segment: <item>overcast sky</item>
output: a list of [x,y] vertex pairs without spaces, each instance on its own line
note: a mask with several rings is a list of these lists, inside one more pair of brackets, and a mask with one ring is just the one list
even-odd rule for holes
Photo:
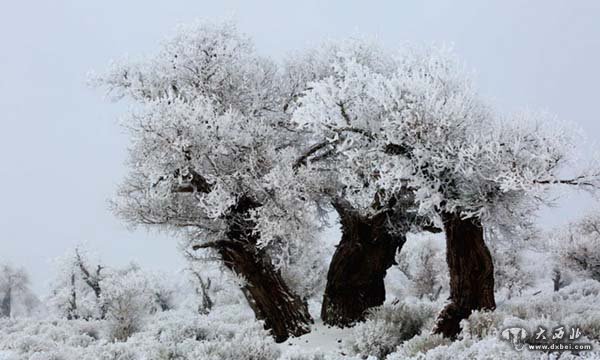
[[[52,270],[50,259],[61,255],[74,244],[85,241],[109,264],[122,264],[134,258],[145,268],[172,270],[183,266],[174,240],[139,230],[130,233],[107,209],[107,203],[124,173],[124,162],[127,140],[115,120],[125,107],[104,101],[101,92],[86,87],[85,80],[87,71],[104,69],[111,59],[152,53],[177,24],[203,19],[234,19],[242,30],[253,37],[260,52],[278,57],[293,49],[304,48],[325,38],[341,38],[359,34],[379,38],[388,48],[405,42],[454,44],[456,51],[470,67],[476,69],[479,88],[499,110],[510,111],[525,108],[546,110],[581,127],[593,141],[600,130],[598,119],[600,65],[600,0],[557,1],[540,0],[536,1],[345,1],[114,1],[29,1],[4,2],[0,16],[0,259],[26,267],[32,275],[34,289],[43,296]],[[550,211],[544,211],[540,222],[547,226],[566,221],[592,202],[579,196]]]

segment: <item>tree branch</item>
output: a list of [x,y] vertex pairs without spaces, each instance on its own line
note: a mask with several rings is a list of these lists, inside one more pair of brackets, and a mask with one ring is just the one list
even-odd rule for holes
[[[189,169],[189,175],[186,176],[186,183],[174,186],[173,189],[174,192],[183,193],[189,193],[198,192],[206,194],[210,192],[213,188],[213,184],[209,183],[207,179],[192,169]],[[176,175],[178,175],[179,171],[176,171]]]
[[591,176],[582,175],[569,179],[564,179],[534,180],[533,182],[536,184],[550,185],[555,184],[571,185],[578,186],[588,186],[597,188],[599,186],[588,179],[592,178],[596,178],[600,177],[600,172]]

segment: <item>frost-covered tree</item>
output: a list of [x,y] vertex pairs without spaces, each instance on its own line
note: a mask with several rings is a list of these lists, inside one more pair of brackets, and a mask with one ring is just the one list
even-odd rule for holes
[[[246,280],[242,290],[257,317],[264,320],[278,341],[307,332],[311,321],[306,304],[298,293],[286,283],[282,269],[292,257],[297,265],[308,265],[319,257],[302,255],[319,250],[312,245],[316,212],[304,209],[305,205],[298,201],[301,184],[288,185],[285,196],[276,196],[274,189],[282,186],[292,174],[291,166],[298,155],[293,145],[297,143],[298,133],[287,129],[289,105],[296,95],[289,92],[290,83],[281,74],[273,63],[256,55],[249,40],[229,24],[219,25],[197,25],[180,29],[174,37],[165,43],[159,53],[146,61],[115,64],[109,72],[95,80],[117,98],[127,97],[139,106],[124,123],[132,138],[129,162],[130,171],[121,188],[115,203],[115,212],[131,224],[155,226],[176,233],[193,242],[193,249],[208,249],[217,253],[225,266]],[[286,246],[273,246],[282,241]],[[293,206],[303,206],[297,212]],[[286,238],[302,239],[295,242]]]
[[135,263],[124,268],[111,271],[100,283],[103,290],[101,297],[103,305],[106,309],[106,318],[109,324],[109,331],[112,338],[119,341],[124,341],[135,332],[139,331],[149,315],[161,311],[169,310],[171,306],[167,295],[170,291],[165,291],[165,287],[161,286],[161,282],[156,278],[143,271]]
[[[348,41],[339,43],[330,43],[297,56],[287,65],[290,73],[302,73],[306,84],[297,88],[304,89],[298,96],[292,119],[297,131],[306,132],[310,145],[302,152],[295,165],[298,181],[314,184],[310,188],[319,190],[314,193],[322,206],[330,206],[338,215],[342,237],[330,262],[321,313],[324,322],[331,325],[348,326],[364,319],[367,309],[384,304],[385,296],[384,279],[388,270],[394,263],[395,256],[406,240],[406,233],[410,230],[432,229],[429,219],[417,215],[413,192],[408,189],[396,189],[385,196],[387,189],[385,184],[378,182],[380,175],[373,171],[369,162],[375,160],[373,152],[362,152],[361,158],[349,159],[345,151],[352,141],[358,146],[369,146],[373,139],[365,132],[351,126],[350,114],[346,111],[347,103],[334,92],[330,93],[325,88],[337,82],[343,82],[345,75],[339,69],[352,60],[375,75],[384,76],[392,74],[398,66],[396,59],[377,45],[364,41]],[[326,134],[317,133],[309,127],[316,121],[311,117],[329,117],[338,115],[345,125]],[[325,102],[310,102],[310,94],[324,90]],[[361,90],[349,79],[346,90],[359,97]]]
[[458,61],[444,52],[435,50],[418,51],[408,50],[400,56],[391,75],[376,71],[354,57],[347,57],[336,66],[334,75],[314,83],[304,94],[293,117],[300,127],[312,133],[328,151],[342,153],[350,176],[340,177],[348,189],[359,189],[356,202],[368,209],[372,200],[364,189],[365,180],[352,174],[366,174],[385,191],[379,192],[378,203],[384,203],[404,189],[412,191],[420,215],[434,219],[437,225],[444,228],[447,239],[447,260],[450,273],[450,302],[440,314],[434,331],[453,337],[460,331],[459,322],[468,316],[473,309],[495,309],[493,266],[491,254],[484,241],[483,230],[485,222],[508,224],[523,216],[537,206],[548,185],[565,184],[583,187],[596,187],[597,171],[583,171],[572,178],[560,179],[559,174],[571,160],[569,156],[575,142],[568,136],[571,132],[550,126],[548,118],[534,114],[525,114],[506,119],[498,117],[478,97],[469,78]]
[[0,318],[5,317],[12,317],[16,314],[25,315],[29,315],[39,302],[33,293],[29,288],[29,276],[24,268],[16,268],[8,264],[0,264]]
[[89,319],[94,318],[103,319],[106,313],[106,309],[101,300],[102,289],[100,283],[104,277],[105,267],[96,261],[94,261],[89,253],[85,248],[80,246],[68,251],[64,256],[56,260],[56,268],[57,274],[55,279],[52,283],[51,293],[48,299],[51,305],[57,313],[57,315],[69,319],[76,319],[80,318]]

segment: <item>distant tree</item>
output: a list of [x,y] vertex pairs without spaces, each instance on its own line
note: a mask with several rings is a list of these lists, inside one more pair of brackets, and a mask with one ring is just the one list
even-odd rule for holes
[[197,312],[202,315],[206,315],[211,311],[214,304],[212,299],[209,293],[212,283],[210,277],[203,278],[202,274],[196,270],[190,269],[195,285],[195,289],[201,300],[198,304]]
[[0,264],[0,317],[10,317],[14,316],[17,305],[19,305],[23,308],[25,316],[26,315],[31,312],[38,301],[35,296],[29,288],[29,277],[24,268],[16,268],[7,264]]
[[100,283],[104,277],[105,266],[98,264],[94,265],[86,249],[80,246],[73,249],[68,251],[63,257],[57,260],[57,276],[52,285],[52,289],[49,301],[58,312],[60,316],[63,316],[68,319],[74,319],[83,318],[87,319],[94,318],[104,319],[106,312],[105,307],[101,300],[102,289]]

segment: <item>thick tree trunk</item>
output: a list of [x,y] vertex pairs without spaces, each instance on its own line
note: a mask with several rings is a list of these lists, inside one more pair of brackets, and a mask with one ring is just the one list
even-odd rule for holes
[[380,214],[372,217],[364,216],[357,211],[347,206],[339,205],[335,207],[340,217],[342,232],[342,237],[332,258],[328,272],[326,285],[321,312],[321,317],[326,324],[342,327],[352,326],[356,322],[363,321],[367,309],[384,304],[385,298],[385,291],[384,280],[387,271],[395,262],[395,256],[398,249],[402,247],[406,239],[404,235],[392,235],[386,224],[388,215]]
[[11,317],[12,287],[9,285],[6,290],[3,297],[1,302],[0,303],[0,317]]
[[242,290],[257,318],[265,321],[265,328],[271,330],[276,342],[282,342],[291,336],[299,336],[309,332],[312,319],[309,313],[307,304],[285,284],[279,271],[275,269],[268,254],[256,246],[259,235],[254,232],[254,225],[248,218],[248,212],[259,205],[244,196],[231,210],[227,220],[228,224],[227,241],[220,242],[216,247],[226,266],[235,273],[243,277],[246,282]]
[[446,337],[455,338],[460,331],[459,321],[468,317],[473,310],[491,310],[495,309],[493,265],[491,254],[484,241],[483,230],[480,220],[475,218],[463,219],[457,214],[444,213],[442,217],[444,222],[444,229],[446,233],[447,260],[450,276],[450,301],[439,314],[433,332],[442,334]]
[[277,343],[282,342],[291,336],[300,336],[309,332],[312,321],[306,303],[297,295],[290,290],[281,277],[280,273],[274,268],[266,254],[256,250],[254,247],[242,244],[230,243],[218,249],[226,266],[235,273],[244,277],[245,281],[242,290],[257,319],[264,320],[266,329],[270,329]]

